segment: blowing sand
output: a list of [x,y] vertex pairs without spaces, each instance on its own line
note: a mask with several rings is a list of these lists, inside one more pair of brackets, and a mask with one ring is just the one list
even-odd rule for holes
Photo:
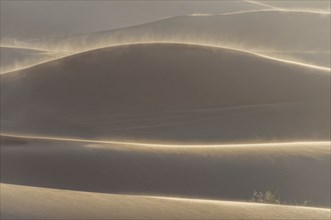
[[14,71],[23,67],[25,67],[50,60],[53,60],[60,57],[66,55],[63,53],[37,49],[20,47],[0,46],[0,60],[1,64],[0,69],[0,74],[10,71]]
[[[105,47],[125,43],[158,42],[176,42],[202,44],[218,46],[225,46],[252,51],[258,51],[263,54],[293,60],[297,60],[307,63],[326,67],[330,68],[330,13],[314,13],[292,9],[294,10],[260,10],[237,13],[230,13],[222,15],[210,15],[200,16],[194,15],[176,16],[144,24],[123,28],[91,33],[58,37],[42,40],[36,40],[29,43],[41,48],[69,50],[70,51],[84,51],[100,47]],[[305,52],[313,52],[309,57]]]

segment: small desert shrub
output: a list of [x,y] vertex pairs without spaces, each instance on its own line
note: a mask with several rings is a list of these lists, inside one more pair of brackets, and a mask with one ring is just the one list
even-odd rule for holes
[[253,195],[250,199],[249,202],[263,203],[274,204],[279,204],[281,203],[279,195],[275,192],[269,191],[263,192],[265,193],[261,192],[254,191]]
[[280,198],[279,194],[275,192],[269,190],[265,192],[258,192],[254,190],[253,195],[249,200],[243,200],[246,202],[264,203],[269,204],[281,204],[286,205],[305,206],[309,206],[311,205],[311,201],[309,200],[305,200],[301,202],[295,201],[297,200],[291,201],[281,201]]
[[310,206],[311,205],[311,201],[307,200],[302,201],[304,202],[297,202],[297,201],[285,203],[286,204],[290,205],[303,206]]
[[[310,205],[310,201],[306,200],[305,199],[303,203],[300,203],[300,205],[305,206],[309,206]],[[298,204],[298,203],[297,202],[297,204]]]

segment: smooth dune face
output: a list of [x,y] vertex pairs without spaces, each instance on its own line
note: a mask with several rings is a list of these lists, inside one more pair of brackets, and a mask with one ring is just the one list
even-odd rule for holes
[[330,76],[328,72],[266,59],[246,53],[232,50],[190,45],[172,44],[143,44],[105,48],[72,56],[1,76],[1,90],[2,132],[55,136],[96,138],[137,139],[204,142],[223,141],[233,142],[271,140],[328,140],[330,133],[329,115],[330,109]]
[[221,200],[241,201],[250,199],[254,190],[261,191],[272,190],[277,192],[284,203],[295,203],[302,204],[306,200],[311,206],[330,207],[330,142],[284,143],[264,144],[257,145],[251,144],[245,145],[191,146],[183,147],[179,145],[168,146],[129,144],[106,144],[83,141],[81,142],[19,138],[2,136],[1,161],[1,181],[5,183],[94,192],[124,194],[156,195],[180,197],[203,198],[211,198]]
[[157,219],[233,219],[237,219],[245,216],[245,219],[304,219],[329,219],[331,210],[325,209],[308,208],[302,207],[280,206],[256,204],[249,204],[237,202],[233,202],[186,199],[178,199],[174,198],[122,195],[103,194],[51,189],[4,184],[1,184],[1,196],[6,199],[1,201],[1,217],[7,219]]

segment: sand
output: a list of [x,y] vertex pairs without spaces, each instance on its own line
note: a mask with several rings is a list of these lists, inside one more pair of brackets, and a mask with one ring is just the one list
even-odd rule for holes
[[157,197],[126,195],[118,195],[80,192],[74,191],[21,186],[5,184],[1,184],[1,193],[5,200],[1,200],[1,217],[8,219],[240,219],[310,219],[329,219],[330,213],[329,209],[283,206],[235,202],[205,200],[183,199],[168,197]]
[[206,142],[225,142],[313,140],[330,140],[330,73],[326,71],[271,60],[247,53],[233,50],[192,45],[174,44],[138,44],[132,45],[104,48],[75,55],[1,76],[2,132],[9,133],[86,138],[90,139],[101,138],[143,140],[152,140]]
[[[50,57],[44,57],[26,56],[23,61],[13,63],[17,58],[8,61],[10,65],[4,65],[3,61],[0,73],[5,73],[16,70],[21,68],[25,68],[43,61],[60,57],[66,54],[72,54],[93,49],[121,44],[151,42],[185,43],[202,44],[212,46],[235,48],[259,53],[277,58],[311,64],[330,69],[330,13],[324,10],[304,8],[268,8],[259,10],[241,11],[218,15],[200,14],[196,14],[166,18],[156,21],[144,24],[122,28],[91,33],[52,37],[32,40],[25,42],[4,43],[17,49],[20,47],[24,47],[29,50],[38,49],[42,51],[50,51],[57,54]],[[8,49],[2,48],[2,57],[8,57]],[[279,4],[277,1],[272,4]],[[305,4],[300,1],[300,5]],[[273,37],[277,34],[277,38]]]
[[265,144],[219,145],[139,145],[135,143],[127,144],[112,144],[83,141],[68,141],[2,137],[1,160],[2,183],[36,186],[94,192],[108,193],[174,196],[239,201],[250,199],[254,190],[261,191],[271,190],[280,194],[282,202],[302,204],[306,199],[312,205],[323,207],[330,207],[330,142],[285,143]]
[[251,51],[258,51],[263,54],[294,60],[326,67],[330,68],[330,14],[316,13],[309,13],[298,9],[290,11],[266,10],[262,10],[234,13],[230,13],[223,15],[206,15],[202,16],[196,15],[175,16],[144,24],[118,29],[99,32],[65,36],[33,41],[29,43],[38,47],[57,49],[62,48],[67,50],[76,51],[88,50],[92,48],[101,47],[125,43],[144,42],[180,42],[187,43],[206,44],[234,48],[245,49]]
[[[1,217],[15,219],[63,219],[124,218],[229,219],[330,219],[330,71],[265,58],[249,53],[231,49],[182,44],[155,43],[130,45],[104,48],[77,54],[24,69],[1,75]],[[308,205],[320,208],[279,205],[256,204],[247,202],[255,191],[271,190],[278,193],[283,203],[300,205],[308,201]]]

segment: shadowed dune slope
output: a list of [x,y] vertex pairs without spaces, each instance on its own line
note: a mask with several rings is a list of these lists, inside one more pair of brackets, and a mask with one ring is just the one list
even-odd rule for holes
[[1,182],[5,183],[84,191],[108,193],[154,195],[200,198],[210,198],[222,200],[248,200],[252,195],[254,190],[261,191],[271,190],[279,193],[282,202],[303,204],[306,199],[312,206],[330,207],[330,142],[317,142],[290,144],[259,145],[227,146],[222,145],[215,147],[183,147],[140,146],[133,144],[104,144],[88,142],[78,142],[1,137],[1,142]]
[[185,199],[158,197],[119,195],[92,193],[31,187],[3,184],[1,184],[1,194],[5,199],[1,200],[1,218],[10,219],[243,219],[330,219],[330,209],[322,209],[302,207],[281,206],[220,201]]
[[75,55],[1,76],[1,116],[2,132],[74,137],[163,140],[203,142],[208,141],[217,141],[280,140],[330,139],[330,76],[329,72],[284,63],[233,50],[181,44],[143,44],[105,48]]

